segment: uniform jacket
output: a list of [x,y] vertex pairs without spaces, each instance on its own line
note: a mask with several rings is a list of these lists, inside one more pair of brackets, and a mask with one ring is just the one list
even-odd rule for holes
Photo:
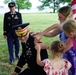
[[5,13],[4,18],[4,25],[3,27],[4,33],[2,34],[6,35],[10,32],[11,32],[12,25],[13,26],[19,24],[23,23],[22,22],[22,18],[20,13],[15,11],[15,14],[11,14],[11,12],[9,12]]
[[[35,49],[34,46],[34,36],[33,38],[30,34],[29,37],[29,38],[26,43],[22,43],[22,50],[23,48],[21,56],[19,60],[16,68],[15,67],[15,72],[19,73],[20,72],[22,67],[27,63],[30,70],[32,74],[30,75],[44,75],[43,72],[44,74],[43,68],[44,67],[42,67],[38,65],[37,66],[36,59],[36,54],[37,54]],[[41,50],[41,60],[48,58],[48,55],[46,50]]]

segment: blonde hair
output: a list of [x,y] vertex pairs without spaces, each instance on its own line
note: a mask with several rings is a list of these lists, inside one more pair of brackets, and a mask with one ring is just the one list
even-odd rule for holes
[[63,53],[63,52],[65,48],[65,44],[61,41],[60,41],[56,40],[58,41],[53,41],[51,44],[50,50],[54,51],[56,53]]
[[76,21],[72,20],[69,20],[67,21],[63,24],[62,29],[68,33],[72,32],[76,32]]
[[73,14],[71,6],[64,6],[62,7],[57,11],[62,14],[66,17],[66,20],[68,20],[68,19],[73,17]]

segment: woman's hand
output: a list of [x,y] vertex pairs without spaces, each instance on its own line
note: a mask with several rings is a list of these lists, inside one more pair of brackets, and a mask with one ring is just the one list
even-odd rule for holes
[[30,32],[31,35],[35,36],[39,34],[41,32]]

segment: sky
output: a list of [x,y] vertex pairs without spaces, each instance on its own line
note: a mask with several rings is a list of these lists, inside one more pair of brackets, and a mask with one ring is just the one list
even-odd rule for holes
[[42,3],[37,0],[30,0],[31,4],[32,2],[32,7],[36,7],[40,5]]
[[[37,6],[42,5],[40,4],[42,3],[37,0],[29,0],[32,4],[32,6],[30,10],[25,10],[27,9],[21,10],[19,10],[23,13],[28,12],[49,12],[53,10],[49,9],[48,8],[42,11],[39,11],[37,7]],[[9,11],[8,6],[8,5],[3,3],[4,0],[0,0],[0,7],[1,7],[4,6],[4,9],[2,9],[0,8],[0,10],[4,11],[2,12],[0,12],[0,13],[4,13],[8,11]],[[6,10],[6,8],[7,8],[7,9]]]
[[[32,8],[34,8],[40,5],[42,3],[37,0],[29,0],[32,4]],[[7,6],[2,2],[5,0],[0,0],[0,7],[2,5]]]
[[[36,7],[40,5],[42,5],[40,4],[42,3],[37,0],[29,0],[32,4],[32,6],[30,10],[25,10],[27,9],[21,10],[20,10],[22,13],[27,12],[39,12],[38,8]],[[8,6],[8,5],[3,3],[4,0],[0,0],[0,7],[2,7],[3,5],[4,9],[0,9],[0,10],[4,11],[2,12],[0,12],[1,13],[3,13],[4,12],[4,13],[8,11],[9,11]],[[7,8],[7,9],[6,10],[6,8]]]

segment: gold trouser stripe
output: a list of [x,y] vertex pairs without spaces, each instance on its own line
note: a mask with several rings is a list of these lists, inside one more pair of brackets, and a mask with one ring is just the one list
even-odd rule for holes
[[15,66],[21,70],[22,68],[18,66]]

